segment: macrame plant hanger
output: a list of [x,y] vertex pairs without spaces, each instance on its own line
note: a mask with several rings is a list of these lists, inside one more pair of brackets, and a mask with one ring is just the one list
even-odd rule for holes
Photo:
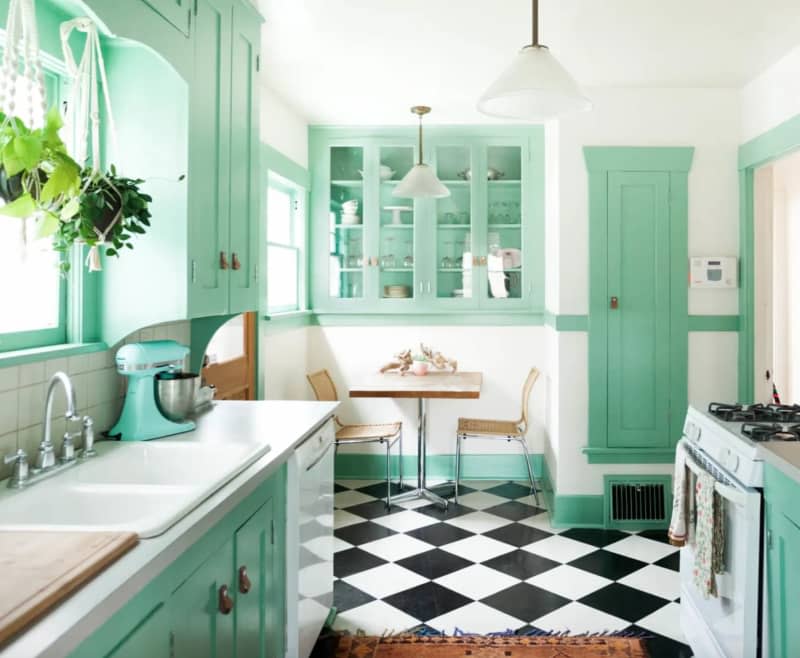
[[[0,110],[4,113],[6,123],[13,117],[20,118],[30,129],[43,127],[47,110],[36,20],[34,0],[10,0],[6,24],[6,42],[0,69]],[[20,238],[22,247],[27,244],[27,219],[20,219]]]
[[[89,18],[81,17],[62,23],[60,29],[61,43],[67,70],[73,82],[68,101],[65,123],[75,137],[75,160],[84,167],[87,162],[89,145],[91,141],[91,157],[92,175],[88,177],[82,192],[86,191],[89,184],[98,177],[105,177],[101,169],[100,140],[100,123],[99,82],[102,86],[106,116],[113,153],[117,153],[116,133],[109,94],[105,66],[96,25]],[[88,271],[102,271],[100,252],[108,234],[121,219],[121,203],[120,210],[103,231],[93,227],[98,242],[91,246],[87,258]],[[85,33],[86,39],[80,62],[76,62],[69,44],[69,38],[74,30]],[[105,178],[113,192],[119,196],[117,188]]]

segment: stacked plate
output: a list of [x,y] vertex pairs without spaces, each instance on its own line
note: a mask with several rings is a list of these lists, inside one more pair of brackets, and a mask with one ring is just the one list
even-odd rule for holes
[[384,298],[411,298],[411,287],[406,285],[384,285]]
[[361,224],[361,218],[358,214],[358,208],[359,204],[358,200],[349,200],[341,204],[342,206],[341,223],[344,225],[356,225]]

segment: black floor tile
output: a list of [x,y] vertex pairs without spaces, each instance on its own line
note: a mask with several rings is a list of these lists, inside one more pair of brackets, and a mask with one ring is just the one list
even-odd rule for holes
[[668,544],[670,543],[668,537],[666,529],[652,529],[635,533],[643,537]]
[[670,569],[674,571],[680,571],[680,551],[676,550],[675,552],[659,560],[654,563],[655,565]]
[[403,508],[393,505],[387,509],[385,502],[382,500],[375,500],[345,508],[347,512],[368,519],[378,518],[393,513],[405,511]]
[[338,538],[357,546],[365,543],[397,534],[395,531],[375,523],[369,521],[347,526],[335,530],[334,535]]
[[495,486],[485,490],[488,493],[504,497],[512,500],[530,495],[533,493],[529,485],[523,485],[511,481]]
[[569,603],[570,600],[553,593],[526,583],[520,583],[509,588],[492,595],[482,600],[484,604],[497,609],[518,619],[530,621],[547,614]]
[[498,556],[482,563],[483,565],[519,579],[525,580],[556,567],[561,564],[559,563],[537,555],[519,549],[514,551]]
[[473,533],[447,523],[438,523],[427,526],[410,531],[405,534],[435,546],[440,546],[460,540],[473,535]]
[[385,564],[386,561],[378,557],[358,548],[351,548],[334,554],[334,574],[337,578],[341,578]]
[[646,563],[608,551],[601,549],[579,558],[569,563],[571,566],[585,570],[612,580],[618,580],[641,568],[647,566]]
[[578,601],[585,605],[632,622],[639,620],[667,605],[669,601],[640,590],[618,583],[613,583],[582,598]]
[[[455,485],[451,482],[434,485],[429,485],[429,487],[432,491],[440,496],[452,501],[455,494]],[[459,484],[459,496],[464,496],[477,490],[462,483],[463,484]]]
[[334,487],[334,493],[340,493],[348,490],[348,488],[341,485],[335,482]]
[[471,602],[468,598],[433,582],[430,582],[390,596],[383,599],[386,603],[397,608],[422,621],[426,621],[447,613]]
[[545,511],[544,509],[529,505],[516,501],[509,501],[484,510],[486,512],[514,521],[518,521],[522,519],[537,515]]
[[374,600],[374,597],[369,595],[347,583],[341,580],[334,580],[333,604],[339,613],[359,606]]
[[586,543],[601,548],[628,537],[628,534],[617,530],[578,528],[572,528],[561,533],[561,536]]
[[[357,488],[356,490],[362,493],[378,498],[385,499],[387,488],[385,482],[380,482]],[[397,482],[392,482],[390,486],[391,488],[391,495],[394,496],[406,491],[410,491],[413,487],[410,485],[404,484],[401,489]]]
[[456,505],[451,500],[446,509],[438,504],[431,504],[413,509],[416,512],[422,513],[442,521],[449,519],[456,518],[474,512],[474,509],[461,505]]
[[436,548],[432,550],[428,551],[399,560],[396,563],[401,566],[432,580],[453,572],[471,566],[472,562],[461,557]]
[[538,628],[529,624],[527,624],[520,628],[515,631],[515,635],[520,636],[530,636],[549,635],[550,631]]
[[512,523],[482,534],[489,537],[517,547],[521,547],[548,537],[553,535],[552,533],[518,523]]
[[659,635],[648,630],[632,624],[626,631],[639,634],[644,638],[645,644],[650,658],[690,658],[694,655],[691,648],[687,645],[667,637]]

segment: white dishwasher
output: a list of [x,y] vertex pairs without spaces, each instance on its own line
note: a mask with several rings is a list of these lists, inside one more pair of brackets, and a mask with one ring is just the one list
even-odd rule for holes
[[333,604],[333,530],[334,492],[334,425],[330,420],[326,425],[314,432],[297,448],[288,463],[287,520],[287,658],[308,658]]

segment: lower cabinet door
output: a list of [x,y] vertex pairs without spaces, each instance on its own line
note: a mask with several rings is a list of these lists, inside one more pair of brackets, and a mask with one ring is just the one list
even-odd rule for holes
[[771,658],[787,658],[791,656],[800,656],[800,625],[797,621],[800,610],[800,566],[797,561],[797,557],[800,552],[800,527],[785,516],[780,509],[771,508],[768,512],[768,554],[767,558],[769,647],[768,653]]
[[276,651],[283,643],[275,641],[275,633],[279,631],[271,621],[270,611],[278,605],[273,576],[274,568],[273,500],[269,499],[253,516],[235,532],[235,560],[237,587],[236,621],[236,655],[240,658],[277,658]]
[[210,556],[173,594],[170,600],[171,623],[174,658],[229,658],[234,655],[234,620],[236,596],[236,584],[232,579],[232,570],[234,545],[232,538]]
[[171,658],[170,647],[169,615],[166,606],[160,605],[147,617],[117,646],[108,654],[105,658],[140,658],[144,656],[148,658]]

